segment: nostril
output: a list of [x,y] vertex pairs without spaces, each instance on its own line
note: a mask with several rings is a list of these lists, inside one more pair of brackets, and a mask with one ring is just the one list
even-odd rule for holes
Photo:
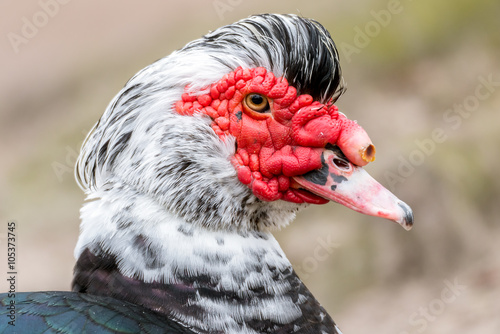
[[342,159],[338,158],[334,158],[333,161],[334,165],[338,168],[342,170],[349,170],[350,168],[350,164],[346,161]]

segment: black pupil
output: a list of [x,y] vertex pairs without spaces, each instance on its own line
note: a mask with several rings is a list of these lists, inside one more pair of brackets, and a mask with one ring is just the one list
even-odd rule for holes
[[259,106],[264,102],[264,98],[261,95],[255,94],[251,96],[251,99],[252,103],[258,106]]

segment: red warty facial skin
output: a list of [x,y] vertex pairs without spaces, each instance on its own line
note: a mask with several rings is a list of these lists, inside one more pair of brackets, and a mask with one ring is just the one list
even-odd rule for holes
[[[238,68],[210,87],[209,93],[198,95],[183,94],[182,99],[175,104],[176,111],[181,115],[206,114],[212,119],[212,128],[223,141],[226,135],[233,135],[236,139],[237,149],[232,161],[236,169],[239,180],[250,188],[257,197],[266,201],[274,201],[280,199],[296,203],[306,203],[323,204],[328,200],[296,187],[290,177],[301,175],[322,167],[321,154],[327,144],[337,145],[353,165],[363,166],[374,159],[375,150],[366,132],[355,122],[346,118],[335,105],[318,103],[308,94],[298,95],[296,89],[283,78],[278,78],[263,68],[242,69]],[[245,102],[245,98],[252,93],[259,94],[268,100],[268,108],[259,112],[254,110]]]

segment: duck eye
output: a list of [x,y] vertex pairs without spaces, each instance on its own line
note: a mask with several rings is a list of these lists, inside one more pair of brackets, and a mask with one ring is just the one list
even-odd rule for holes
[[246,106],[252,110],[256,112],[263,113],[267,112],[269,109],[269,103],[267,97],[264,96],[260,94],[254,93],[252,93],[246,96],[244,101]]

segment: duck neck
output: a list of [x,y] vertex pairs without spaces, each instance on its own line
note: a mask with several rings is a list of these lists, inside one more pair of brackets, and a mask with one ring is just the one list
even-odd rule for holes
[[[201,333],[232,332],[236,333],[275,332],[291,332],[303,326],[311,326],[311,318],[328,333],[335,324],[300,280],[277,242],[270,232],[241,230],[209,230],[199,225],[188,223],[161,207],[151,198],[120,187],[114,187],[106,191],[96,192],[82,210],[81,234],[75,252],[77,259],[72,287],[73,291],[109,296],[131,302],[174,318]],[[119,192],[121,196],[112,196],[114,192]]]

